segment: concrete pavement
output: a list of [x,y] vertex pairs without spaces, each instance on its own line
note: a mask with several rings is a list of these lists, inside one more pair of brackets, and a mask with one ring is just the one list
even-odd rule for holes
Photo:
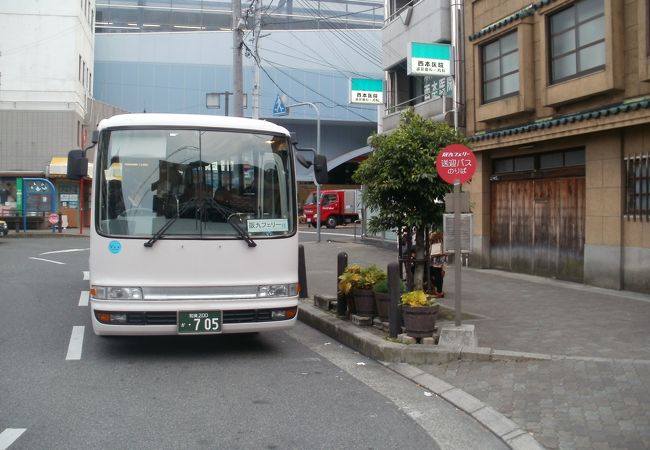
[[[537,442],[547,448],[637,449],[650,447],[650,295],[606,290],[578,284],[498,271],[463,268],[462,289],[463,310],[480,318],[462,322],[475,324],[480,349],[455,352],[431,346],[397,344],[385,340],[386,334],[376,329],[358,327],[314,307],[312,301],[305,301],[301,308],[302,319],[366,353],[416,381],[428,383],[434,392],[446,398],[476,417],[477,413],[492,416],[484,424],[514,448],[533,448]],[[336,261],[338,252],[346,252],[350,263],[375,264],[383,268],[396,258],[396,249],[369,244],[365,241],[347,242],[328,241],[325,237],[321,243],[305,242],[309,295],[336,297]],[[454,308],[454,270],[449,268],[444,282],[445,298],[442,303]]]

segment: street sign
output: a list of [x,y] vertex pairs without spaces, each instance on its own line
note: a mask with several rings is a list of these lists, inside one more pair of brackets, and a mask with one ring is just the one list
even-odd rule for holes
[[407,76],[413,76],[430,75],[442,77],[452,75],[452,55],[451,46],[447,44],[409,42],[407,52]]
[[273,108],[272,114],[275,116],[281,116],[288,115],[288,111],[281,98],[279,94],[278,94],[274,103]]
[[50,213],[48,217],[48,222],[53,225],[58,223],[59,217],[60,216],[56,213]]
[[376,105],[383,104],[383,80],[379,79],[372,79],[350,78],[350,98],[349,103],[358,104],[374,104]]
[[476,169],[476,157],[471,149],[461,144],[452,144],[440,150],[436,159],[436,168],[439,175],[443,180],[450,184],[454,184],[457,180],[462,184],[470,180],[474,174]]

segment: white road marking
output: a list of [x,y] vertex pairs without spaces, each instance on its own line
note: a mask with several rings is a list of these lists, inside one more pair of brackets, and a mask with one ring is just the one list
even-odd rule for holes
[[83,280],[87,281],[88,279],[89,281],[89,271],[83,271]]
[[15,442],[27,429],[13,428],[6,428],[0,435],[0,450],[5,450]]
[[85,326],[73,326],[72,332],[68,348],[68,351],[66,356],[66,360],[80,360],[81,358]]
[[40,253],[40,255],[44,255],[61,253],[76,252],[88,251],[89,249],[90,248],[87,248],[83,249],[69,249]]
[[65,265],[66,263],[61,262],[42,258],[33,257],[29,257],[29,259],[36,260],[53,263],[61,265]]
[[81,291],[80,295],[79,300],[78,306],[88,306],[89,302],[89,291]]
[[[356,234],[338,233],[334,233],[322,232],[321,230],[321,235],[337,236],[350,237],[361,237],[361,233],[354,235]],[[304,234],[317,234],[317,232],[315,231],[304,231],[300,230],[299,233]]]

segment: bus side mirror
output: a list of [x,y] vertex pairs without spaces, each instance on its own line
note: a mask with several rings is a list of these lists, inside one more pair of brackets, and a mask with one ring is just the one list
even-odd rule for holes
[[328,178],[327,161],[326,157],[323,155],[314,155],[314,163],[313,168],[316,181],[319,184],[324,184],[328,182]]
[[67,168],[67,176],[69,179],[73,179],[77,180],[86,177],[88,174],[88,159],[85,155],[85,151],[78,149],[69,151],[68,155]]

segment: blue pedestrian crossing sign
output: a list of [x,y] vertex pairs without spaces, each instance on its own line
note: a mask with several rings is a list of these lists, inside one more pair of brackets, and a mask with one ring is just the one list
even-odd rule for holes
[[284,104],[279,94],[278,94],[274,103],[272,112],[274,116],[279,116],[288,115],[288,111],[286,106]]

